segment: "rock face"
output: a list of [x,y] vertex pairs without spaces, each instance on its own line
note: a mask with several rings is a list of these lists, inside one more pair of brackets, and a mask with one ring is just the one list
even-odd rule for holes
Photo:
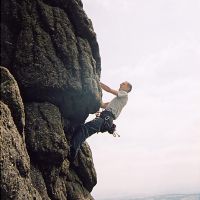
[[100,91],[98,81],[100,73],[100,57],[95,35],[90,21],[83,11],[81,2],[77,0],[59,0],[55,1],[41,0],[2,0],[2,19],[1,23],[2,43],[1,65],[7,67],[14,76],[18,83],[25,102],[30,101],[42,102],[46,101],[57,105],[65,118],[77,121],[83,121],[88,113],[93,113],[98,109],[100,98]]
[[[22,118],[17,120],[18,121],[23,121],[24,114],[24,110],[22,105],[20,105],[20,109],[15,109],[14,105],[18,105],[18,100],[22,98],[19,95],[19,90],[17,85],[14,79],[9,79],[12,77],[10,73],[5,68],[1,68],[2,79],[3,83],[1,85],[2,91],[6,91],[3,96],[2,100],[6,99],[7,105],[4,102],[0,101],[1,113],[1,119],[0,123],[1,131],[0,141],[1,147],[1,156],[0,160],[1,172],[1,197],[4,199],[42,199],[36,189],[33,187],[30,174],[30,159],[28,155],[24,140],[22,136],[19,132],[16,126],[16,122],[14,117],[12,117],[12,113],[16,113],[18,111]],[[5,94],[12,94],[9,100]],[[5,79],[6,81],[5,73],[7,76],[7,85]],[[6,89],[10,88],[10,92]],[[12,87],[7,87],[11,85]],[[15,98],[11,97],[15,96]]]
[[1,169],[1,199],[45,199],[68,200],[90,200],[94,198],[89,194],[97,182],[96,172],[93,164],[91,151],[87,143],[83,144],[75,164],[71,164],[68,159],[70,139],[76,126],[84,122],[88,114],[96,112],[99,108],[101,100],[101,90],[99,84],[101,65],[98,45],[91,21],[87,18],[80,0],[2,0],[1,7],[1,66],[1,91],[1,159],[0,163]]
[[20,134],[23,134],[23,132],[25,124],[25,120],[24,107],[18,86],[17,87],[17,83],[14,78],[6,68],[1,67],[0,69],[1,73],[1,91],[0,89],[1,100],[10,107],[12,113],[13,119]]

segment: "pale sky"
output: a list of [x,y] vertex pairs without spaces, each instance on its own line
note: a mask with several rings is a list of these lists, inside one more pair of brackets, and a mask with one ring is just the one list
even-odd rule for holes
[[[171,193],[187,193],[200,192],[200,22],[200,0],[82,0],[88,17],[92,20],[99,44],[102,63],[101,81],[118,90],[120,82],[127,80],[133,84],[133,90],[129,95],[128,103],[117,120],[115,121],[120,138],[115,138],[107,133],[94,135],[87,140],[92,150],[94,162],[98,178],[98,182],[92,193],[96,200],[103,198],[116,198],[120,196]],[[114,96],[104,93],[103,100],[108,101]],[[88,120],[95,117],[91,115]]]

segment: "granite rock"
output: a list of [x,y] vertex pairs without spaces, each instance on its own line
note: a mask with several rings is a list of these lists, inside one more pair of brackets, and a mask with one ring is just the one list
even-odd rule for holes
[[1,144],[2,149],[1,158],[1,164],[2,176],[0,185],[3,199],[25,199],[88,200],[94,200],[90,193],[97,182],[97,177],[89,145],[85,141],[80,151],[76,163],[72,164],[68,159],[70,140],[76,127],[83,123],[89,114],[95,112],[99,109],[102,94],[99,82],[101,70],[101,62],[98,44],[91,20],[87,16],[83,9],[83,3],[79,0],[2,0],[1,5],[1,66],[1,90],[1,118]]
[[1,113],[1,119],[0,123],[1,131],[0,139],[1,151],[0,159],[1,177],[1,199],[5,200],[9,199],[24,200],[42,199],[40,195],[34,187],[33,187],[30,175],[30,159],[26,149],[25,143],[24,142],[16,127],[12,117],[11,112],[7,105],[0,101]]
[[1,80],[0,78],[1,83],[1,87],[0,92],[1,99],[9,108],[12,114],[13,118],[14,121],[20,134],[23,135],[23,132],[25,124],[25,118],[24,107],[20,93],[17,83],[14,78],[10,73],[5,67],[0,66]]

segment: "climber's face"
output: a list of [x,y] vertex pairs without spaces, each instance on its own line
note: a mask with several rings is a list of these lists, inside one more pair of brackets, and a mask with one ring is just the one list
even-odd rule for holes
[[128,92],[130,92],[132,88],[131,84],[128,82],[126,81],[120,84],[120,88],[118,89]]

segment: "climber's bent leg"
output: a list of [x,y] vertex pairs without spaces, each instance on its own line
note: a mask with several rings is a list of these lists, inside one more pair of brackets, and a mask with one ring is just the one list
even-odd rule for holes
[[93,120],[88,122],[83,125],[80,126],[80,127],[74,134],[71,141],[71,151],[72,157],[74,157],[75,158],[83,142],[89,137],[95,133],[100,131],[102,125],[104,121],[102,118],[96,118]]

